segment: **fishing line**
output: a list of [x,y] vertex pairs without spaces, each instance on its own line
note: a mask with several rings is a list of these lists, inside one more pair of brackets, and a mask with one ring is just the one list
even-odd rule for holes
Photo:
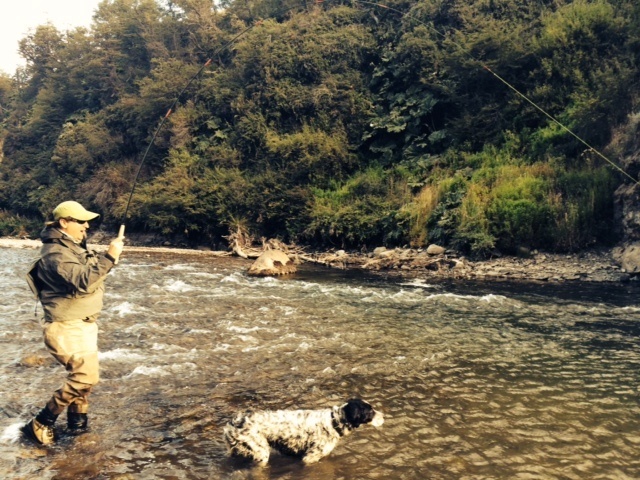
[[[502,83],[548,118],[605,161],[611,166],[627,177],[633,182],[640,185],[639,181],[634,178],[609,158],[578,135],[520,91],[514,86],[492,70],[483,62],[454,40],[449,39],[456,47],[466,55],[477,62],[487,71]],[[137,169],[126,205],[119,231],[118,237],[123,238],[125,229],[125,225],[133,195],[144,163],[159,133],[183,94],[206,67],[213,63],[210,57],[189,80],[176,97],[156,129],[145,151]],[[355,4],[367,5],[391,11],[397,14],[402,18],[406,17],[416,21],[446,40],[446,35],[431,25],[408,12],[402,11],[384,4],[363,0],[354,0]],[[218,55],[228,48],[248,32],[264,22],[260,20],[242,30],[230,40],[218,48],[211,57]],[[282,14],[299,7],[295,6],[277,13]],[[314,0],[316,5],[324,4],[324,0]],[[459,33],[463,32],[453,29]]]
[[[462,52],[472,59],[479,63],[481,67],[487,71],[519,96],[576,139],[594,153],[607,162],[612,167],[620,172],[636,184],[640,185],[640,182],[629,174],[623,169],[597,149],[589,144],[589,143],[566,126],[503,78],[488,67],[486,64],[476,57],[456,41],[449,38],[449,40]],[[381,8],[399,14],[402,18],[406,17],[416,21],[435,33],[444,39],[448,37],[433,26],[416,17],[409,12],[405,12],[383,4],[364,0],[354,0],[354,3],[364,4]],[[459,30],[453,29],[453,31],[462,34]]]

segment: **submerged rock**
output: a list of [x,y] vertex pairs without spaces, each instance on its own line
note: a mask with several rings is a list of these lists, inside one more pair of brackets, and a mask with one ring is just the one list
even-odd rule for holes
[[26,367],[35,367],[48,366],[54,364],[54,359],[50,355],[30,354],[21,358],[19,362],[20,365]]
[[248,270],[248,274],[254,276],[264,276],[281,275],[293,273],[297,272],[297,268],[293,261],[283,252],[279,250],[265,250],[255,261]]

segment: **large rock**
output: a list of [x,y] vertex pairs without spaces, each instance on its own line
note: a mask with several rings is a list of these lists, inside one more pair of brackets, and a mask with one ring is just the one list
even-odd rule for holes
[[268,276],[288,274],[296,272],[297,268],[291,259],[283,252],[279,250],[266,250],[255,261],[248,270],[248,274],[254,276]]
[[607,147],[608,155],[619,160],[620,167],[630,178],[623,178],[624,183],[619,186],[614,195],[615,207],[615,223],[621,238],[622,244],[626,246],[630,243],[637,243],[640,239],[640,185],[637,181],[640,177],[640,113],[636,112],[628,116],[627,121],[614,130],[611,142]]
[[427,250],[426,250],[429,255],[441,255],[445,253],[445,248],[437,245],[436,244],[432,244],[428,246]]
[[373,254],[375,257],[381,256],[387,251],[386,247],[382,246],[374,249]]
[[625,246],[622,250],[618,258],[620,262],[622,268],[628,273],[640,273],[640,242],[636,242]]
[[616,209],[616,225],[623,237],[623,241],[630,242],[636,241],[640,239],[640,186],[637,184],[624,184],[619,187],[614,194],[614,198]]

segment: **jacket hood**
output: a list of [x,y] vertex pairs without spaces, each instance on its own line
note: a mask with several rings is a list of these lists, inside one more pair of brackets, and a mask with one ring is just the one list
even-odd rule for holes
[[46,227],[40,232],[40,237],[44,244],[47,240],[61,239],[67,238],[61,231],[54,227]]
[[87,245],[86,238],[81,242],[77,242],[71,237],[60,230],[52,226],[48,226],[43,229],[40,235],[43,244],[49,244],[56,243],[65,245],[69,247],[73,247],[74,245],[83,249],[87,251]]

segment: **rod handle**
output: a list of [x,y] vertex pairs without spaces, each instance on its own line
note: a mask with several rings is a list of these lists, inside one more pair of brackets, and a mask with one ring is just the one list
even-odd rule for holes
[[[119,229],[118,236],[117,238],[121,239],[124,238],[125,229],[125,225],[123,224],[121,224]],[[118,265],[118,260],[116,260],[114,264]]]

